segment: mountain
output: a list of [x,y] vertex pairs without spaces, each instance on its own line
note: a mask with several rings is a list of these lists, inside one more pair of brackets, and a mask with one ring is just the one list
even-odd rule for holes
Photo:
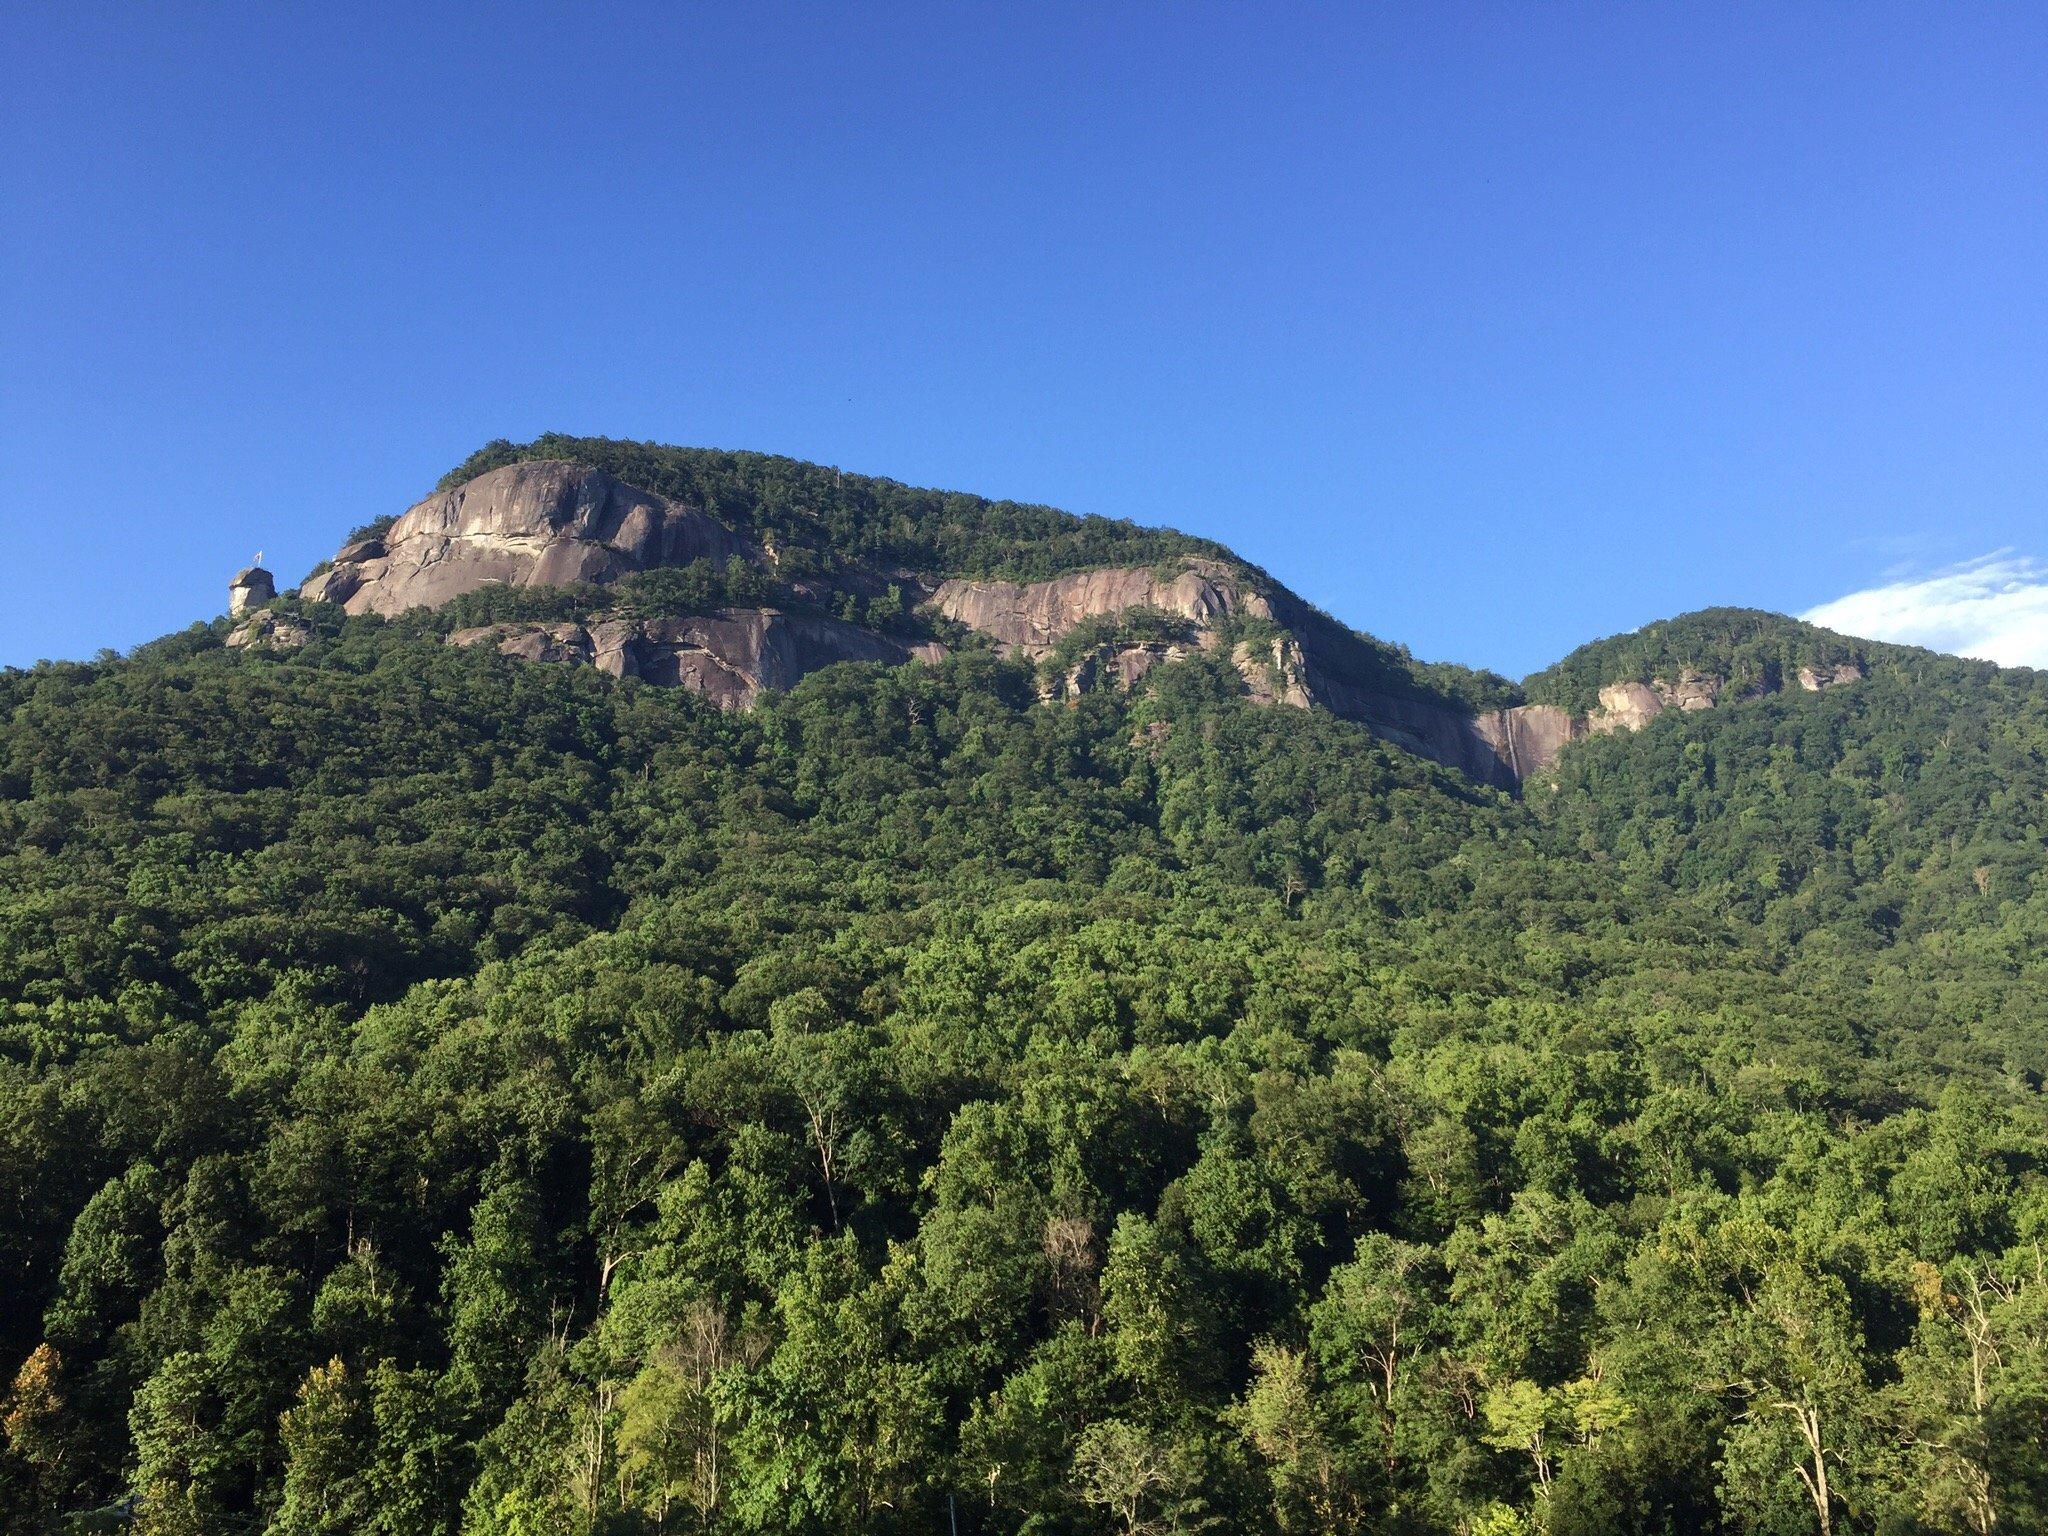
[[[1488,784],[1515,790],[1579,735],[1639,727],[1665,708],[1708,708],[1725,689],[1743,698],[1793,685],[1812,691],[1862,676],[1861,647],[1772,616],[1713,612],[1679,622],[1707,671],[1642,637],[1585,649],[1540,678],[1533,703],[1493,675],[1417,664],[1409,653],[1344,627],[1221,547],[1174,533],[907,487],[788,460],[558,436],[522,446],[494,443],[451,474],[433,496],[346,545],[302,586],[302,598],[387,616],[487,594],[468,615],[527,613],[453,630],[449,641],[531,659],[593,663],[608,674],[688,687],[732,708],[840,661],[937,660],[950,638],[990,641],[1008,654],[1055,665],[1051,691],[1073,694],[1103,678],[1130,685],[1160,663],[1199,649],[1227,654],[1255,698],[1300,707],[1322,707]],[[1776,636],[1769,659],[1755,638],[1722,645],[1732,621]],[[258,619],[239,643],[278,642]],[[518,601],[506,593],[569,593]]]
[[[1173,533],[895,485],[785,460],[584,439],[545,438],[528,446],[495,445],[453,473],[438,492],[375,533],[352,540],[301,591],[357,615],[439,607],[486,589],[571,589],[575,595],[510,606],[493,590],[490,612],[532,614],[459,629],[452,639],[534,658],[591,660],[609,673],[690,686],[736,708],[817,668],[846,660],[933,659],[947,651],[946,637],[981,639],[1038,662],[1057,660],[1068,691],[1095,677],[1131,678],[1192,648],[1227,651],[1253,690],[1290,704],[1322,704],[1416,750],[1498,784],[1515,784],[1509,711],[1473,708],[1503,682],[1454,668],[1420,668],[1406,652],[1346,630],[1219,546]],[[680,597],[648,576],[672,568],[694,584]],[[721,600],[714,623],[700,611]]]
[[293,591],[238,572],[228,614],[111,659],[0,673],[0,1517],[8,1532],[907,1532],[1917,1533],[2048,1529],[2048,679],[1718,608],[1591,644],[1517,686],[1351,631],[1212,541],[748,455],[556,436],[484,448],[410,511],[366,525]]

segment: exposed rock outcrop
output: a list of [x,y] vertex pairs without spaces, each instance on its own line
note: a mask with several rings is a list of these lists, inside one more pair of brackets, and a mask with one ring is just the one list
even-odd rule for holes
[[254,608],[258,608],[274,599],[276,594],[274,579],[271,572],[257,564],[236,573],[229,585],[229,601],[228,612],[231,617],[237,617]]
[[1599,706],[1586,718],[1586,727],[1592,734],[1608,734],[1620,730],[1637,731],[1663,712],[1666,701],[1649,685],[1635,680],[1606,685],[1599,690]]
[[[1726,679],[1687,668],[1674,680],[1658,677],[1646,682],[1634,680],[1611,683],[1599,689],[1598,705],[1580,724],[1584,732],[1597,735],[1623,731],[1639,731],[1669,708],[1687,712],[1712,709],[1729,697],[1751,698],[1778,691],[1767,683],[1751,685],[1730,696]],[[1812,693],[1862,679],[1865,669],[1854,660],[1824,667],[1800,666],[1795,674],[1797,687]]]
[[223,642],[228,649],[246,649],[294,650],[303,647],[312,639],[312,631],[301,622],[263,608],[251,614],[245,623],[230,633]]
[[1687,669],[1681,671],[1676,682],[1653,678],[1652,687],[1666,706],[1688,711],[1711,709],[1718,702],[1723,686],[1722,679]]
[[592,663],[596,652],[590,629],[579,623],[558,623],[502,623],[458,630],[447,636],[447,645],[462,647],[491,645],[504,655],[526,660],[559,663]]
[[896,665],[914,659],[931,661],[943,656],[945,648],[930,644],[910,645],[827,616],[760,609],[731,609],[685,618],[599,620],[591,623],[500,624],[456,631],[447,640],[453,646],[490,645],[505,655],[536,661],[590,663],[614,677],[634,677],[656,685],[685,687],[725,709],[749,708],[764,690],[789,688],[810,672],[846,660]]
[[1308,682],[1308,667],[1299,643],[1292,634],[1282,634],[1267,642],[1241,641],[1233,648],[1232,661],[1246,684],[1248,695],[1254,702],[1307,708],[1318,702]]
[[599,470],[559,461],[528,461],[496,469],[413,506],[381,535],[353,543],[337,554],[331,568],[304,583],[302,597],[339,603],[350,613],[393,614],[419,606],[433,606],[488,584],[543,587],[608,582],[635,571],[700,559],[765,558],[739,534],[708,514],[623,483]]
[[1835,665],[1823,667],[1801,666],[1796,674],[1799,687],[1805,692],[1818,692],[1836,686],[1861,680],[1865,674],[1863,667],[1855,661],[1846,661]]
[[1041,686],[1041,696],[1047,700],[1074,699],[1105,686],[1129,691],[1160,665],[1185,659],[1196,653],[1193,645],[1174,641],[1147,641],[1124,644],[1111,644],[1092,649],[1073,662],[1058,677]]
[[1518,787],[1553,763],[1565,745],[1584,733],[1584,724],[1558,705],[1531,704],[1483,712],[1473,720],[1473,730],[1496,767],[1496,783],[1505,780],[1510,787]]
[[1146,567],[1105,568],[1029,583],[995,580],[946,579],[932,589],[930,601],[940,614],[988,636],[1014,652],[1037,660],[1051,653],[1060,640],[1086,620],[1141,609],[1155,609],[1189,620],[1205,637],[1219,620],[1232,616],[1272,618],[1272,609],[1266,598],[1248,588],[1234,570],[1218,561],[1189,560],[1180,568],[1161,571]]

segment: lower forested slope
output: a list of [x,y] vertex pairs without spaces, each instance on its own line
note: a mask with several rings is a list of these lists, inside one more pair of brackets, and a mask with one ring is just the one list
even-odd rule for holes
[[23,1531],[522,1532],[1989,1532],[2048,1524],[2048,1162],[2041,1088],[2048,1061],[2048,688],[1983,667],[1747,701],[1572,747],[1552,783],[1515,802],[1322,713],[1253,707],[1226,661],[1199,656],[1155,671],[1142,691],[1043,705],[1029,666],[971,652],[932,667],[832,667],[738,715],[676,691],[447,647],[415,626],[350,619],[291,655],[231,654],[203,629],[119,660],[0,678],[0,1344],[7,1384],[0,1524]]

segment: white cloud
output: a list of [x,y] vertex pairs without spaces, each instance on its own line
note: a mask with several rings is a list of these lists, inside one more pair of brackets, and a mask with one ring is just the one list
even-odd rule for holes
[[1907,579],[1843,596],[1800,615],[1805,620],[1852,636],[1911,644],[2006,665],[2048,668],[2048,564],[2007,551],[2000,551],[1921,578]]

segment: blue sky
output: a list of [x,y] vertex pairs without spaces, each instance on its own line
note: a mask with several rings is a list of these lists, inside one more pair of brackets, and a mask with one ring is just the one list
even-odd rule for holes
[[1221,538],[1348,622],[1437,657],[1525,673],[1592,637],[1716,602],[1802,611],[1858,594],[1869,626],[1950,622],[1918,609],[1957,584],[2048,655],[2048,13],[2035,6],[1110,6],[84,7],[14,3],[0,13],[11,80],[0,102],[0,664],[128,646],[222,609],[226,577],[258,550],[293,581],[355,524],[404,507],[482,440],[552,429],[776,451],[897,478],[1169,524]]

